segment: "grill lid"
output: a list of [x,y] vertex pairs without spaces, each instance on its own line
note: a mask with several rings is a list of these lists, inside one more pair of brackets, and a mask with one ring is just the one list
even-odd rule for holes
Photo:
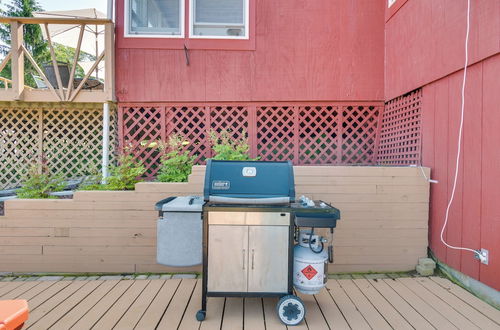
[[260,204],[286,204],[295,200],[295,193],[293,167],[291,162],[238,161],[230,161],[208,160],[206,169],[204,191],[204,200],[219,203]]

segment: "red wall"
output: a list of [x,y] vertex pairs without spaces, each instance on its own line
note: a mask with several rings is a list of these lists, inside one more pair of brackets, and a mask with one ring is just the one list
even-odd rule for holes
[[[464,42],[466,27],[466,0],[409,0],[386,22],[385,39],[386,52],[385,83],[385,99],[389,100],[447,75],[463,67],[464,57]],[[500,1],[494,0],[471,0],[471,27],[469,45],[469,63],[475,63],[500,51]],[[393,7],[399,3],[405,0],[397,0]]]
[[490,251],[489,265],[481,265],[470,252],[462,252],[446,248],[440,241],[440,233],[453,180],[459,122],[462,75],[460,68],[463,64],[466,14],[466,0],[433,1],[409,0],[386,22],[386,75],[385,92],[386,100],[423,86],[422,120],[423,138],[423,165],[431,167],[432,177],[440,182],[431,186],[430,247],[439,259],[454,268],[498,290],[500,286],[500,155],[499,148],[500,132],[500,1],[472,1],[470,41],[470,63],[476,63],[469,67],[466,89],[465,118],[460,174],[454,203],[452,207],[445,237],[450,244],[476,249],[484,248]]
[[[123,0],[117,0],[116,48],[116,71],[117,95],[119,102],[155,102],[252,101],[340,101],[359,100],[370,101],[383,100],[384,22],[384,1],[362,0],[313,0],[253,0],[255,27],[249,44],[234,47],[248,50],[228,50],[235,41],[201,45],[189,40],[179,40],[190,48],[190,65],[186,66],[185,55],[178,41],[162,39],[124,39],[123,34]],[[208,50],[199,48],[213,48],[220,45],[221,50]]]

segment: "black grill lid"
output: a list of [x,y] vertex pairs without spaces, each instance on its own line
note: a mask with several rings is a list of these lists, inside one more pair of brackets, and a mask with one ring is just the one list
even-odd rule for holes
[[291,162],[238,161],[230,161],[208,160],[206,169],[204,191],[204,197],[206,201],[221,203],[260,204],[286,204],[295,200],[295,193],[293,167]]

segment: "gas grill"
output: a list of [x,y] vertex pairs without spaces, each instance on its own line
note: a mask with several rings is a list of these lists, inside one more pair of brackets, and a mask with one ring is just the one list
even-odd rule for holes
[[[317,228],[329,228],[333,238],[333,231],[340,216],[339,210],[321,201],[313,201],[304,197],[296,199],[292,162],[230,161],[208,160],[205,174],[204,195],[205,203],[202,210],[203,224],[203,274],[202,307],[196,316],[199,321],[206,319],[207,297],[280,297],[277,308],[280,320],[287,325],[294,325],[301,322],[305,314],[305,310],[302,301],[293,294],[293,287],[304,293],[317,293],[325,285],[327,278],[327,263],[333,261],[332,239],[327,252],[323,247],[326,240],[313,232]],[[309,227],[304,231],[299,231],[299,227]],[[299,242],[294,249],[294,240]]]

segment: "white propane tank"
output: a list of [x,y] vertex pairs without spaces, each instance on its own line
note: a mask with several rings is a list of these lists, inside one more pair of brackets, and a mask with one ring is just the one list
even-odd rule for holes
[[[294,246],[294,263],[293,267],[294,279],[294,287],[300,292],[306,294],[317,294],[326,285],[327,279],[328,252],[324,248],[320,253],[316,253],[311,250],[311,246],[316,251],[320,251],[322,243],[321,242],[322,238],[317,235],[311,235],[311,231],[305,230],[301,230],[299,236],[299,243]],[[313,242],[310,247],[309,242],[310,236]]]

